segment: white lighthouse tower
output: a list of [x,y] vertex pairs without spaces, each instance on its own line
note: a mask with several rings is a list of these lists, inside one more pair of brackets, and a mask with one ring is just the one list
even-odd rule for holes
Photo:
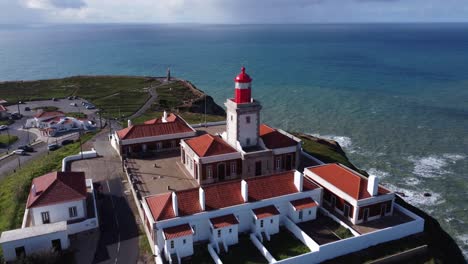
[[259,140],[260,111],[262,107],[259,102],[254,100],[251,96],[251,87],[252,79],[245,71],[245,67],[242,67],[241,72],[235,79],[235,94],[234,98],[228,99],[225,103],[227,110],[226,140],[230,145],[239,150],[250,147],[258,146]]

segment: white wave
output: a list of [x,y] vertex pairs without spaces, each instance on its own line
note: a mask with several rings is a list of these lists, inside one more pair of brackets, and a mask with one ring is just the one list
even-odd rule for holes
[[380,179],[382,179],[389,176],[390,174],[387,172],[379,170],[374,168],[369,168],[371,169],[367,170],[368,174],[371,175],[375,176]]
[[441,156],[437,156],[433,155],[424,157],[418,157],[410,156],[409,160],[414,163],[414,167],[413,172],[414,174],[422,177],[431,178],[440,176],[444,174],[450,173],[450,171],[446,169],[447,166],[465,158],[465,156],[458,154],[444,154]]
[[459,240],[463,246],[461,248],[463,254],[466,260],[467,258],[468,260],[468,234],[464,234],[456,236],[457,240]]
[[[386,184],[386,187],[392,191],[404,194],[404,196],[402,195],[403,199],[413,205],[418,206],[428,206],[430,207],[444,203],[445,201],[440,194],[427,189],[423,190],[412,190],[398,187],[394,185],[390,184]],[[424,196],[425,193],[429,193],[431,196]],[[425,209],[430,212],[433,210],[430,208]]]
[[409,186],[413,186],[418,185],[421,181],[420,179],[412,177],[405,179],[405,184]]
[[344,148],[348,149],[351,148],[352,144],[352,139],[346,136],[328,135],[313,134],[309,134],[313,136],[331,140],[338,142],[341,147]]

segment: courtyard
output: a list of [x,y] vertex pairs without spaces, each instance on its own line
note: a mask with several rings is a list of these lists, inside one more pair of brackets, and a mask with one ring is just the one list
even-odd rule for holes
[[301,229],[308,235],[317,243],[321,245],[333,242],[353,236],[351,232],[329,217],[325,216],[319,212],[316,219],[309,221],[297,224],[300,229]]
[[276,234],[271,236],[270,241],[263,240],[263,245],[277,261],[289,258],[310,252],[309,248],[294,236],[287,228],[281,227],[280,232]]

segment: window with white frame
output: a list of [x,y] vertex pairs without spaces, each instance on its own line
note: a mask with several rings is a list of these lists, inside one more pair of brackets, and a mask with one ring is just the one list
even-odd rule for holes
[[173,249],[174,247],[174,240],[171,240],[170,243],[170,248]]
[[250,138],[247,138],[246,140],[246,144],[249,145],[250,145]]
[[263,228],[264,226],[264,220],[261,220],[260,223],[260,227]]
[[50,219],[49,212],[41,212],[41,216],[43,224],[45,224],[50,223]]
[[186,239],[183,239],[183,244],[186,244]]
[[281,159],[282,158],[278,157],[276,159],[276,169],[280,169],[281,167]]
[[209,178],[210,180],[213,176],[212,175],[212,167],[211,165],[207,165],[206,170],[208,180]]
[[229,232],[230,233],[232,233],[232,229],[230,227]]
[[77,208],[75,205],[74,207],[70,207],[69,210],[69,217],[72,218],[77,216]]
[[246,123],[249,124],[250,124],[251,120],[250,116],[246,116]]
[[231,162],[230,166],[231,176],[235,176],[237,172],[237,163],[235,162]]
[[221,237],[221,230],[217,230],[217,236],[220,237]]
[[273,224],[274,220],[272,219],[271,218],[270,223]]

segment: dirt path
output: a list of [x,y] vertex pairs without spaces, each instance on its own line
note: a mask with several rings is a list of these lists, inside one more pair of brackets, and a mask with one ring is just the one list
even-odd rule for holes
[[148,91],[151,97],[149,98],[141,108],[130,116],[126,118],[131,120],[137,117],[138,117],[146,112],[156,100],[157,98],[156,88],[167,84],[173,83],[175,81],[165,82],[164,81],[159,84],[155,86],[151,85],[148,89]]

